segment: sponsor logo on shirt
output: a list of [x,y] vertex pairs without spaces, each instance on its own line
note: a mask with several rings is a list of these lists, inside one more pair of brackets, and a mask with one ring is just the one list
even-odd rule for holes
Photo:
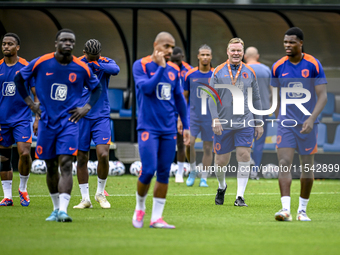
[[52,100],[61,101],[65,101],[67,97],[67,93],[68,89],[67,85],[63,84],[53,83],[51,89],[51,98]]
[[159,100],[170,100],[171,98],[171,84],[167,83],[163,83],[161,82],[157,84],[156,91],[156,95]]
[[14,82],[4,82],[3,84],[2,91],[2,95],[5,96],[14,96],[16,93],[16,86]]

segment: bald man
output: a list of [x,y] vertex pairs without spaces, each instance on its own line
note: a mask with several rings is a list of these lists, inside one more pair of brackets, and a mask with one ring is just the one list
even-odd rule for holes
[[[261,101],[263,110],[267,110],[270,108],[271,90],[270,81],[271,73],[270,68],[263,64],[258,61],[260,56],[256,47],[248,47],[245,52],[244,58],[247,64],[251,66],[255,72],[257,77],[260,94]],[[253,179],[258,180],[258,173],[259,167],[261,163],[263,151],[264,144],[266,139],[267,127],[266,122],[263,127],[264,131],[262,137],[254,142],[253,151],[251,156],[254,161],[254,166],[251,171],[250,178]],[[269,116],[263,116],[263,120],[269,119]]]
[[177,111],[183,123],[183,137],[185,145],[189,145],[190,139],[190,133],[188,129],[188,125],[186,103],[180,81],[180,70],[178,66],[170,61],[171,56],[175,45],[175,40],[172,35],[167,32],[162,32],[157,35],[153,45],[153,54],[136,61],[133,66],[133,74],[135,82],[136,98],[139,107],[137,128],[138,136],[139,151],[143,168],[137,182],[136,205],[135,211],[133,216],[132,223],[135,228],[142,228],[145,214],[145,203],[151,180],[157,170],[157,177],[154,188],[153,197],[153,205],[150,226],[150,228],[166,228],[170,229],[176,227],[165,222],[162,218],[167,193],[170,168],[175,156],[177,132]]

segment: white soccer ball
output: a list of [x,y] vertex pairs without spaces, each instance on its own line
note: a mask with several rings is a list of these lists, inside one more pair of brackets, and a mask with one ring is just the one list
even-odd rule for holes
[[98,161],[94,161],[93,164],[93,165],[97,170],[98,166]]
[[265,179],[274,179],[278,178],[279,171],[279,167],[277,165],[273,164],[268,164],[262,167],[262,174]]
[[31,172],[35,174],[46,174],[47,170],[47,168],[46,164],[44,160],[37,159],[33,161],[32,164],[31,168]]
[[115,166],[114,161],[109,161],[109,170],[108,175],[112,176],[113,175]]
[[109,161],[109,175],[112,176],[119,176],[125,174],[125,167],[123,163],[119,161]]
[[169,177],[174,177],[176,174],[178,170],[178,165],[176,163],[172,163],[170,168]]
[[112,175],[120,176],[125,174],[125,166],[122,162],[118,161],[114,161],[114,174]]
[[87,164],[87,167],[89,175],[96,175],[97,173],[97,168],[94,163],[94,162],[89,160]]
[[190,164],[188,162],[184,162],[184,167],[183,165],[184,171],[184,176],[188,177],[187,176],[189,175],[190,171]]
[[76,161],[72,163],[72,175],[77,175],[77,161]]
[[131,174],[137,176],[139,176],[140,172],[142,168],[142,164],[141,161],[135,161],[135,162],[131,164],[130,169],[129,169]]

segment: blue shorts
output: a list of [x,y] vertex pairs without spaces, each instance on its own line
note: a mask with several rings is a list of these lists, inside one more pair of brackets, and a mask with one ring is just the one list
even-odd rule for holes
[[247,127],[245,128],[233,130],[224,130],[222,131],[222,135],[214,135],[214,152],[217,154],[223,154],[228,153],[232,151],[237,147],[252,147],[253,140],[254,136],[254,128],[252,127]]
[[48,159],[52,159],[59,155],[70,155],[77,156],[78,148],[78,143],[79,129],[78,123],[75,123],[68,121],[65,126],[57,129],[52,129],[47,126],[41,121],[39,121],[38,132],[37,144],[35,154],[36,158],[47,160]]
[[30,121],[18,121],[20,122],[5,124],[1,124],[0,139],[0,145],[4,147],[8,147],[12,145],[17,142],[21,142],[32,143],[31,125]]
[[106,118],[90,119],[83,118],[78,122],[80,127],[79,134],[79,145],[78,149],[81,151],[89,151],[90,149],[91,140],[92,138],[96,146],[97,145],[102,144],[106,144],[110,145],[111,141],[111,139],[110,118],[104,117]]
[[191,136],[193,136],[196,138],[199,133],[201,133],[201,137],[202,141],[213,141],[214,135],[214,133],[212,129],[211,122],[198,122],[192,121],[190,124],[190,128]]
[[176,134],[161,134],[157,132],[150,132],[140,130],[142,131],[138,131],[138,139],[139,151],[141,159],[142,165],[142,170],[138,180],[145,184],[149,184],[154,174],[157,170],[157,181],[161,183],[168,184],[169,175],[171,164],[174,161],[176,149],[176,141],[177,139]]
[[317,151],[317,143],[318,127],[315,123],[313,129],[309,134],[301,134],[300,132],[302,128],[301,124],[294,127],[283,127],[279,123],[277,133],[277,148],[295,148],[297,152],[301,155],[306,155],[315,154]]

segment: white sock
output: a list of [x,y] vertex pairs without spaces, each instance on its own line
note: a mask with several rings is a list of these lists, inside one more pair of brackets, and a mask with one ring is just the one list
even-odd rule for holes
[[22,192],[26,192],[27,190],[27,183],[30,175],[29,174],[26,176],[19,174],[20,179],[19,190]]
[[164,208],[166,200],[165,198],[155,198],[154,196],[153,201],[153,206],[152,211],[151,222],[155,222],[157,220],[162,217],[162,215]]
[[225,189],[226,184],[225,181],[225,172],[223,172],[222,167],[221,167],[216,164],[214,164],[215,174],[217,178],[219,185],[219,189]]
[[309,199],[305,199],[301,197],[299,197],[299,203],[298,212],[303,210],[304,211],[306,212],[307,204],[308,206]]
[[290,213],[291,198],[290,196],[282,196],[281,198],[282,208],[288,210]]
[[190,163],[190,171],[193,172],[191,171],[197,172],[196,167],[196,161],[192,163]]
[[2,185],[4,194],[4,198],[12,199],[12,180],[4,180],[3,182],[2,180]]
[[146,202],[147,195],[146,195],[143,197],[138,194],[138,192],[136,192],[136,208],[134,209],[139,210],[145,211],[146,207],[145,206],[145,200]]
[[205,179],[207,182],[207,178],[209,173],[208,171],[209,171],[207,167],[205,168],[204,168],[203,164],[201,169],[200,167],[201,177],[201,179]]
[[184,166],[184,162],[178,162],[178,169],[177,174],[183,176]]
[[52,200],[53,206],[53,210],[59,209],[59,193],[53,193],[55,194],[50,194]]
[[59,196],[59,206],[60,204],[59,210],[62,211],[66,212],[67,214],[67,209],[70,201],[71,195],[66,193],[61,193]]
[[133,216],[133,220],[136,220],[137,218],[136,210],[137,212],[137,210],[141,210],[145,212],[146,208],[145,203],[147,196],[146,194],[144,197],[143,197],[138,194],[138,192],[136,192],[136,204],[135,211]]
[[90,201],[89,192],[89,184],[87,183],[83,183],[85,184],[79,184],[80,191],[82,196],[82,200],[86,200]]
[[239,195],[240,196],[244,198],[244,194],[247,184],[249,178],[250,170],[250,161],[246,162],[238,162],[237,182],[237,192],[236,199]]
[[100,179],[98,176],[97,186],[97,190],[96,194],[101,193],[103,193],[105,188],[107,179]]

